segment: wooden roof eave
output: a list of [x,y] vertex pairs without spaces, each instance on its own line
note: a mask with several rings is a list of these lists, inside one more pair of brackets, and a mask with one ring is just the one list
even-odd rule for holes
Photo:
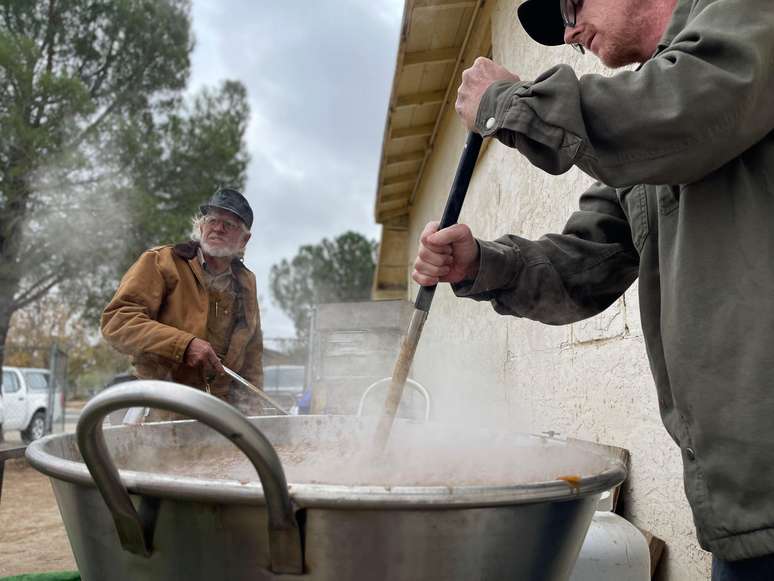
[[[382,223],[408,213],[415,197],[455,86],[468,45],[484,0],[406,0],[401,31],[401,36],[385,126],[375,202],[375,222]],[[461,10],[460,24],[467,24],[464,38],[461,45],[454,48],[454,55],[447,49],[439,49],[407,54],[406,50],[417,8],[449,9],[461,7],[474,9],[467,15]],[[444,90],[397,96],[398,90],[406,62],[414,64],[440,59],[450,60],[453,56],[454,65],[451,75],[447,78]],[[392,118],[398,108],[405,106],[419,106],[429,102],[441,102],[440,107],[433,123],[392,129]],[[385,177],[386,170],[392,163],[411,163],[420,162],[404,205],[396,207],[395,198],[389,190],[395,176]],[[388,156],[388,149],[393,140],[413,137],[428,135],[427,145],[420,151]],[[399,177],[404,184],[411,183],[409,172]]]

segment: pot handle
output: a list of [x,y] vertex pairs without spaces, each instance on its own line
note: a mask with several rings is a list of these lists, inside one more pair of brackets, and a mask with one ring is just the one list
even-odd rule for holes
[[170,382],[153,380],[139,380],[109,388],[95,397],[84,407],[77,425],[77,440],[81,454],[96,485],[111,512],[123,549],[148,557],[152,554],[152,523],[138,513],[133,504],[106,446],[102,425],[106,415],[118,409],[137,406],[157,408],[178,413],[197,420],[214,429],[231,441],[248,457],[258,473],[264,492],[268,514],[271,569],[274,573],[303,574],[303,557],[301,535],[289,495],[283,467],[273,447],[266,437],[235,408],[213,396],[192,388]]
[[[405,384],[421,394],[424,398],[425,402],[425,408],[424,421],[427,422],[430,417],[430,412],[431,400],[430,395],[426,388],[414,380],[412,379],[406,379]],[[377,381],[372,384],[366,389],[361,397],[356,414],[358,417],[362,416],[366,399],[373,390],[384,384],[389,384],[392,380],[391,376]]]

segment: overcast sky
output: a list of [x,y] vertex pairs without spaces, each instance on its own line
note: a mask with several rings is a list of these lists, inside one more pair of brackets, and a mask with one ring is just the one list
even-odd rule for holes
[[239,80],[246,85],[252,114],[245,139],[251,157],[245,193],[256,215],[245,263],[256,275],[262,306],[263,331],[266,338],[293,336],[293,323],[272,303],[268,283],[270,265],[294,256],[299,246],[354,230],[377,240],[381,229],[373,220],[374,197],[388,99],[393,76],[404,0],[193,0],[193,28],[196,40],[192,60],[191,91],[206,85],[216,85],[225,79]]

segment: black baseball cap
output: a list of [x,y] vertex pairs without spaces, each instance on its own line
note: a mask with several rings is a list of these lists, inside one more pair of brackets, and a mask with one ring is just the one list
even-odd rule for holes
[[523,27],[531,38],[542,45],[553,46],[565,44],[564,37],[565,29],[560,7],[560,0],[527,0],[518,7],[518,17]]
[[253,213],[245,197],[238,190],[227,188],[221,188],[204,204],[200,206],[200,210],[203,215],[207,215],[209,208],[216,208],[229,211],[238,216],[247,226],[249,230],[253,222]]

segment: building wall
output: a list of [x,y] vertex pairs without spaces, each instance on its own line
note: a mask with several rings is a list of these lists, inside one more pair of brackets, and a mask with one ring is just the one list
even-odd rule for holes
[[[668,546],[657,579],[676,581],[703,580],[709,578],[709,555],[698,547],[690,512],[683,490],[680,453],[661,425],[653,382],[649,370],[639,318],[636,283],[625,295],[600,316],[571,326],[555,327],[496,314],[489,304],[455,298],[446,284],[439,287],[415,358],[414,376],[432,391],[435,419],[489,425],[496,423],[532,433],[548,431],[623,447],[631,451],[631,472],[625,492],[625,514],[633,523],[663,539]],[[460,221],[469,224],[477,237],[490,240],[508,232],[535,238],[545,233],[560,231],[591,178],[576,170],[555,178],[535,169],[517,152],[492,141],[481,154]],[[484,17],[492,20],[493,58],[524,78],[532,78],[556,62],[569,62],[580,73],[608,74],[590,54],[582,58],[568,47],[549,49],[530,42],[517,23],[515,0],[493,0]],[[466,133],[453,111],[446,112],[442,132],[424,176],[409,222],[408,272],[415,255],[419,234],[427,221],[440,218]],[[411,281],[410,296],[416,295],[416,285]]]

